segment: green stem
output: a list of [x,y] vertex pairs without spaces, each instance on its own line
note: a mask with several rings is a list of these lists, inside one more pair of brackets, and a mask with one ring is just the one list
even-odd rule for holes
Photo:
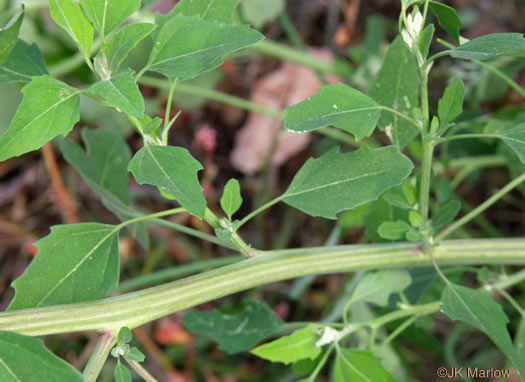
[[[323,274],[338,273],[368,269],[401,269],[431,265],[431,258],[419,250],[417,243],[395,243],[391,244],[359,245],[297,249],[278,251],[270,251],[256,257],[160,286],[95,301],[14,311],[0,313],[0,330],[6,330],[34,336],[58,333],[93,330],[114,332],[125,326],[132,328],[182,310],[251,288],[269,283],[312,274]],[[434,257],[437,263],[441,265],[509,264],[518,265],[525,265],[525,239],[492,239],[482,240],[445,241],[433,249]]]
[[419,316],[418,315],[414,315],[406,320],[387,336],[380,346],[380,349],[384,348],[387,346],[404,331],[416,321]]
[[450,136],[438,139],[437,142],[440,143],[450,142],[450,141],[466,139],[477,139],[492,138],[496,138],[500,139],[503,137],[497,134],[492,134],[486,133],[484,134],[465,134]]
[[[67,58],[55,65],[50,67],[49,70],[50,75],[54,77],[60,77],[65,75],[75,70],[82,65],[85,61],[85,55],[80,51],[72,56]],[[92,45],[91,52],[93,54],[100,49],[103,42],[99,39],[94,40]]]
[[139,362],[130,360],[125,357],[124,358],[128,364],[132,367],[137,374],[142,377],[143,380],[147,382],[158,382],[158,380],[153,377]]
[[336,346],[336,342],[333,342],[325,352],[313,371],[312,372],[305,382],[315,382],[318,375],[321,371]]
[[239,223],[237,228],[239,229],[241,227],[250,220],[262,212],[276,204],[280,202],[284,197],[284,195],[282,195],[266,203],[253,211],[242,219]]
[[479,156],[460,158],[450,160],[449,167],[450,168],[467,167],[480,168],[497,167],[504,166],[508,163],[505,157],[500,155],[486,155],[484,156]]
[[430,195],[430,190],[434,144],[432,141],[425,136],[423,136],[422,141],[423,154],[421,172],[420,198],[419,203],[419,212],[423,220],[422,225],[424,227],[423,238],[423,245],[426,253],[430,253],[431,247],[429,230],[428,230]]
[[164,130],[162,131],[167,131],[169,128],[171,116],[171,110],[173,101],[173,97],[175,89],[177,85],[177,79],[170,79],[169,83],[170,83],[167,102],[165,112],[164,126]]
[[89,361],[83,373],[83,382],[96,382],[97,378],[101,371],[108,357],[111,350],[117,342],[117,337],[114,333],[106,332],[101,335]]
[[509,183],[480,205],[474,209],[462,218],[458,220],[451,225],[446,229],[436,236],[436,242],[441,241],[457,229],[470,221],[475,217],[487,209],[508,193],[513,189],[518,186],[525,181],[525,173],[520,176],[516,178]]
[[525,269],[522,270],[518,272],[517,272],[510,276],[505,275],[501,277],[498,281],[492,284],[487,287],[490,291],[491,288],[498,289],[506,289],[514,285],[522,283],[525,279]]
[[384,110],[396,115],[403,119],[404,119],[412,124],[421,132],[423,132],[421,124],[420,124],[415,120],[404,114],[394,109],[384,106],[383,106],[378,107],[382,110]]

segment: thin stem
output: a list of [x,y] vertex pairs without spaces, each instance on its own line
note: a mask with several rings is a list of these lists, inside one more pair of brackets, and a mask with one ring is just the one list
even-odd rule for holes
[[147,215],[137,217],[126,221],[116,226],[116,229],[121,229],[129,225],[140,222],[154,219],[166,216],[168,216],[180,213],[186,212],[187,211],[183,208],[176,208],[168,210],[167,210]]
[[306,380],[306,382],[315,382],[316,379],[318,375],[326,363],[331,354],[336,346],[336,342],[332,342],[332,343],[329,347],[325,352],[317,365],[310,375]]
[[[85,62],[85,58],[84,54],[79,50],[77,53],[70,57],[49,68],[49,72],[51,76],[56,77],[60,77],[65,75],[71,72],[79,67]],[[99,50],[102,44],[101,39],[97,39],[92,42],[91,54]]]
[[241,227],[250,220],[265,210],[280,202],[284,197],[284,195],[282,195],[266,203],[253,211],[242,219],[238,225],[238,229]]
[[151,375],[141,364],[136,361],[134,361],[130,360],[125,357],[124,358],[128,364],[132,367],[137,374],[142,377],[143,380],[147,382],[158,382],[158,380]]
[[[391,243],[309,248],[265,252],[260,256],[159,286],[139,291],[95,301],[6,312],[0,313],[0,329],[35,336],[69,332],[93,330],[114,332],[125,326],[132,328],[182,310],[261,285],[311,274],[325,274],[374,269],[402,269],[431,265],[430,257],[421,252],[417,243]],[[439,265],[469,265],[492,264],[525,265],[525,239],[489,239],[477,240],[444,241],[433,249],[434,258]]]
[[504,275],[496,282],[488,286],[489,288],[502,289],[506,289],[514,285],[519,284],[524,281],[525,281],[525,269],[515,273],[510,276]]
[[451,55],[450,54],[450,50],[446,50],[435,54],[426,60],[422,68],[425,70],[426,70],[429,65],[436,60],[443,57]]
[[94,350],[90,359],[84,370],[83,375],[83,382],[96,382],[97,378],[101,371],[107,359],[111,350],[117,342],[117,337],[114,333],[106,332],[101,335]]
[[525,181],[525,173],[520,176],[516,178],[509,183],[480,205],[462,218],[458,220],[451,225],[446,229],[436,236],[436,242],[441,241],[457,229],[461,227],[470,221],[475,217],[487,209],[508,193],[513,189],[518,186]]
[[421,173],[421,178],[419,208],[419,212],[423,220],[422,226],[424,227],[423,238],[423,243],[425,252],[430,253],[431,248],[430,235],[428,228],[430,197],[430,190],[432,167],[433,154],[434,146],[433,142],[424,136],[422,139],[423,143],[423,153]]
[[404,119],[412,124],[421,132],[423,131],[420,123],[406,115],[396,110],[389,107],[383,106],[378,107],[382,110],[384,110],[396,115],[403,119]]
[[135,81],[138,83],[140,83],[140,81],[143,75],[149,70],[149,66],[145,66],[137,73],[135,77]]
[[456,140],[469,139],[477,139],[492,138],[496,138],[500,139],[502,138],[500,135],[496,134],[491,134],[486,133],[482,134],[464,134],[451,136],[440,138],[436,141],[439,143],[443,143],[452,141]]
[[406,320],[400,325],[391,333],[385,339],[380,345],[380,349],[384,348],[396,338],[404,331],[414,323],[419,317],[418,315],[414,315]]
[[170,79],[170,87],[169,89],[167,102],[165,110],[164,126],[164,130],[162,131],[168,131],[169,129],[170,122],[171,116],[171,110],[173,101],[173,97],[175,89],[177,85],[177,79]]
[[449,168],[469,167],[480,168],[495,167],[506,166],[507,162],[506,158],[501,155],[487,155],[483,156],[479,156],[460,158],[450,160]]
[[522,317],[523,318],[525,318],[525,311],[516,301],[511,295],[504,290],[500,289],[495,289],[496,292],[504,297],[516,310]]

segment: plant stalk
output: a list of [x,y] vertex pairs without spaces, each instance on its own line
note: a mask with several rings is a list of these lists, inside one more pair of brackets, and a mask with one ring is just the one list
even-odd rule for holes
[[89,361],[83,373],[83,382],[96,382],[99,375],[107,359],[112,348],[116,345],[117,341],[117,336],[110,332],[106,332],[101,335]]

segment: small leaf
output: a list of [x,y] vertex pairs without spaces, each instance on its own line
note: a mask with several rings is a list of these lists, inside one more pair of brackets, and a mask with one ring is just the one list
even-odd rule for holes
[[338,212],[356,207],[365,203],[377,199],[385,190],[400,184],[410,174],[413,167],[413,163],[394,146],[377,149],[371,149],[365,146],[356,151],[349,153],[341,153],[336,149],[329,152],[317,159],[310,158],[303,166],[295,176],[287,191],[281,197],[285,203],[312,216],[320,216],[331,219],[335,219]]
[[4,382],[66,382],[82,382],[83,379],[80,373],[69,364],[58,357],[46,348],[41,340],[6,331],[0,331],[0,380]]
[[84,223],[80,224],[62,225],[52,227],[49,235],[33,244],[38,248],[38,254],[20,277],[11,284],[16,290],[15,296],[8,309],[14,310],[87,301],[105,297],[117,285],[119,276],[118,231],[114,226],[95,223]]
[[89,57],[93,40],[94,31],[93,27],[83,13],[81,7],[70,0],[49,0],[49,6],[51,15],[54,21],[67,32],[70,36],[77,44],[83,53],[85,57]]
[[230,179],[226,185],[222,196],[220,200],[221,207],[231,221],[232,215],[236,213],[239,209],[242,203],[242,199],[240,191],[240,187],[239,182],[235,179]]
[[502,140],[517,154],[521,162],[525,165],[525,123],[522,123],[512,128],[507,130],[503,133],[501,135]]
[[463,104],[465,93],[465,87],[463,82],[460,78],[456,78],[446,88],[442,97],[438,103],[438,114],[442,125],[446,125],[450,122],[454,121],[462,112],[463,108]]
[[420,227],[423,223],[423,219],[421,215],[416,211],[415,210],[411,210],[409,213],[409,220],[410,224],[414,227]]
[[0,67],[0,84],[14,82],[31,82],[31,77],[44,75],[48,73],[41,52],[36,44],[29,45],[22,40],[19,40],[4,66]]
[[3,66],[7,61],[14,49],[17,44],[19,31],[24,17],[24,7],[23,4],[20,8],[11,19],[4,28],[0,28],[0,66]]
[[118,342],[124,344],[131,342],[133,336],[131,331],[130,328],[126,327],[122,327],[119,332],[118,335]]
[[405,237],[405,234],[412,228],[406,222],[398,220],[399,221],[393,221],[385,222],[381,224],[378,230],[379,235],[383,238],[389,240],[398,240]]
[[435,29],[433,24],[430,24],[425,27],[421,33],[419,38],[418,45],[419,50],[425,60],[428,56],[430,48],[431,43],[434,35]]
[[362,350],[348,349],[338,349],[335,363],[334,374],[334,382],[346,382],[350,381],[355,382],[395,382],[397,381],[389,372],[385,370],[381,363],[381,359],[377,357],[371,352]]
[[383,194],[383,199],[393,206],[403,209],[412,209],[412,205],[407,199],[403,186],[394,187],[390,189]]
[[145,118],[144,117],[145,108],[144,99],[133,76],[133,71],[128,69],[107,80],[98,82],[89,87],[89,91],[105,100],[109,105],[115,107],[117,110],[141,119]]
[[429,5],[432,11],[438,20],[440,26],[458,43],[460,42],[460,26],[464,24],[457,13],[455,9],[447,5],[434,1],[430,1]]
[[522,33],[495,33],[479,37],[465,43],[451,50],[451,56],[455,58],[464,59],[470,59],[487,60],[499,56],[508,56],[525,57],[525,39]]
[[132,347],[125,357],[129,360],[131,361],[142,362],[145,360],[145,355],[139,350],[135,347]]
[[459,212],[461,208],[461,203],[456,200],[452,200],[442,206],[433,214],[432,219],[432,225],[435,230],[437,230],[453,221]]
[[260,28],[270,21],[275,20],[284,9],[285,7],[285,0],[246,0],[242,2],[242,14],[245,20],[256,28]]
[[2,149],[0,153],[0,161],[24,154],[42,147],[46,143],[59,135],[65,136],[73,129],[74,125],[80,118],[79,111],[79,91],[65,84],[46,75],[47,76],[33,77],[32,82],[22,89],[24,97],[7,131],[0,139],[0,145]]
[[411,230],[407,232],[405,236],[408,241],[413,242],[417,242],[422,240],[423,239],[423,235],[419,232],[413,229],[411,229]]
[[132,173],[139,184],[151,184],[174,196],[181,206],[186,209],[189,213],[202,219],[206,208],[206,201],[204,197],[203,190],[200,184],[196,173],[202,169],[202,165],[196,160],[191,155],[186,149],[180,147],[166,146],[155,146],[147,145],[137,152],[129,164],[128,169]]
[[117,364],[115,367],[114,372],[115,382],[132,382],[131,373],[129,369],[123,364],[121,363],[120,358],[117,360]]
[[204,20],[230,24],[232,20],[232,15],[240,0],[180,0],[169,15],[174,15],[179,13],[185,16],[192,16],[197,15]]
[[101,35],[102,39],[128,19],[131,15],[139,9],[141,4],[141,0],[80,0],[80,3],[84,9],[87,15],[91,20],[99,35]]
[[[399,35],[389,47],[380,70],[377,75],[373,84],[368,92],[369,96],[381,105],[392,108],[406,115],[411,115],[413,109],[418,106],[419,89],[418,80],[418,69],[417,64],[411,52]],[[378,124],[382,129],[386,129],[394,145],[401,147],[406,146],[418,133],[417,128],[409,122],[395,114],[384,111],[379,120]]]
[[373,100],[359,91],[348,86],[342,83],[337,84],[321,86],[318,93],[302,102],[286,109],[285,121],[284,124],[286,130],[292,132],[307,132],[331,125],[338,128],[353,134],[358,141],[371,135],[375,128],[381,112],[380,106]]
[[251,353],[261,358],[274,362],[280,362],[287,364],[304,359],[315,359],[321,352],[321,348],[315,345],[318,339],[317,328],[315,325],[312,324],[302,329],[295,331],[291,335],[282,337],[269,343],[260,346],[252,350]]
[[494,301],[490,296],[485,293],[469,288],[450,283],[444,289],[441,299],[441,311],[451,319],[460,321],[476,328],[488,336],[492,341],[513,363],[521,378],[525,378],[525,360],[520,357],[513,344],[507,328],[508,319],[501,306]]
[[382,271],[370,272],[366,273],[357,285],[352,295],[351,300],[353,303],[358,302],[366,302],[373,303],[380,306],[387,306],[390,295],[401,292],[411,284],[411,276],[406,270],[383,270]]
[[152,33],[156,26],[153,24],[143,23],[139,23],[126,26],[111,38],[109,42],[103,44],[102,50],[98,54],[96,60],[100,59],[102,51],[107,61],[107,65],[111,73],[118,73],[121,64],[131,51],[143,40]]
[[180,80],[190,79],[220,66],[223,62],[225,56],[240,49],[254,44],[260,41],[263,37],[260,33],[246,26],[233,26],[202,20],[197,16],[184,16],[179,14],[165,22],[156,35],[154,47],[152,51],[147,65],[148,69],[162,74],[169,78],[176,78]]

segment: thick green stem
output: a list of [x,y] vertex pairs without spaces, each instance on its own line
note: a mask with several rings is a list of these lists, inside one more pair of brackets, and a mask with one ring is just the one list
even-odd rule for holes
[[[389,269],[428,266],[432,263],[430,257],[422,253],[416,243],[396,243],[398,244],[359,245],[298,249],[267,252],[247,260],[157,287],[97,301],[0,313],[0,330],[6,330],[34,336],[58,333],[93,330],[114,332],[125,326],[132,328],[181,310],[255,287],[277,281],[313,274],[339,273],[367,269]],[[440,265],[457,265],[504,264],[525,265],[525,239],[493,239],[485,240],[446,241],[432,249],[436,262]]]
[[431,246],[429,230],[428,224],[429,218],[430,194],[430,188],[432,168],[432,163],[434,147],[434,143],[424,136],[423,139],[423,153],[421,173],[420,193],[419,208],[419,212],[423,220],[422,226],[424,227],[423,236],[423,246],[426,253],[430,253]]
[[115,345],[117,341],[117,337],[114,333],[106,332],[101,335],[98,342],[88,363],[83,373],[83,382],[96,382],[97,378],[101,371],[107,359],[111,350]]

